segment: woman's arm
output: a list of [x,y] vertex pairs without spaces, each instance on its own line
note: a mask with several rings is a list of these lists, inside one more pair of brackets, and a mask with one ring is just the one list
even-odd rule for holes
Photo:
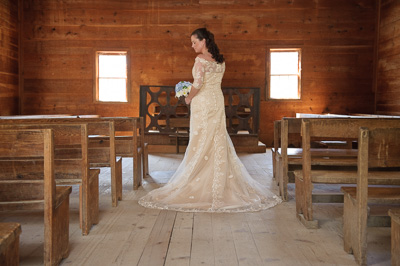
[[190,104],[191,101],[199,91],[201,88],[203,84],[205,72],[205,69],[201,61],[196,58],[194,66],[194,82],[193,82],[191,90],[189,94],[185,99],[186,104]]

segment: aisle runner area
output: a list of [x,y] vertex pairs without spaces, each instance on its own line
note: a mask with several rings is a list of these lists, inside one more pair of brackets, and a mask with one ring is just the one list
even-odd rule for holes
[[[270,209],[261,212],[228,214],[193,213],[184,213],[146,209],[137,204],[137,200],[151,190],[167,182],[183,158],[183,154],[158,154],[149,156],[150,173],[152,177],[146,179],[143,187],[136,191],[132,191],[131,168],[132,160],[127,159],[123,161],[123,199],[117,207],[111,207],[110,174],[103,168],[100,177],[100,223],[94,226],[88,236],[82,236],[78,221],[78,187],[74,185],[70,203],[70,255],[60,265],[217,265],[356,265],[353,256],[343,251],[342,228],[342,204],[315,204],[315,218],[320,221],[321,229],[309,230],[297,221],[295,214],[294,185],[289,186],[290,200]],[[42,216],[41,212],[15,212],[11,215],[0,213],[0,221],[16,221],[22,223],[22,231],[20,243],[21,265],[42,265],[43,251]],[[277,191],[272,176],[271,154],[268,150],[266,154],[239,154],[240,158],[253,178]],[[369,233],[369,247],[368,259],[370,265],[390,265],[390,229],[373,228]]]

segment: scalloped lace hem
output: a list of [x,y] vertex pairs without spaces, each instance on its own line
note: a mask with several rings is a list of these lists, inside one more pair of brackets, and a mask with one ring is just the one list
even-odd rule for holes
[[161,203],[157,202],[149,202],[142,198],[137,202],[142,206],[148,208],[163,210],[177,211],[182,212],[195,212],[218,213],[232,213],[249,212],[253,212],[262,211],[274,207],[282,202],[281,198],[277,196],[273,196],[273,200],[266,203],[255,204],[244,206],[236,207],[232,207],[227,206],[219,208],[213,208],[211,207],[207,209],[198,208],[194,208],[189,206],[185,207],[176,207]]

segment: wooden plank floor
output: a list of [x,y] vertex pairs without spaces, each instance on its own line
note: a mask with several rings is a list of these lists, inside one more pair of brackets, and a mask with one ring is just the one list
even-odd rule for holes
[[[109,170],[102,168],[100,184],[100,223],[94,226],[88,236],[82,236],[78,221],[78,189],[74,186],[71,197],[70,228],[70,256],[62,261],[61,265],[185,265],[343,265],[356,265],[354,258],[343,250],[342,229],[342,204],[315,204],[314,215],[320,222],[321,228],[314,230],[305,229],[295,218],[294,186],[289,187],[290,200],[271,209],[260,212],[231,214],[185,213],[147,209],[137,204],[139,198],[168,180],[178,166],[183,156],[174,154],[150,155],[150,171],[153,178],[146,180],[144,187],[132,192],[132,160],[123,159],[123,199],[116,208],[111,207],[111,195]],[[43,215],[41,211],[27,212],[0,213],[0,221],[14,221],[22,223],[22,231],[20,243],[20,265],[42,265],[43,257]],[[369,231],[368,265],[390,265],[390,228],[374,228]],[[269,151],[264,154],[240,154],[240,158],[252,176],[259,181],[276,190],[272,177],[271,155]]]

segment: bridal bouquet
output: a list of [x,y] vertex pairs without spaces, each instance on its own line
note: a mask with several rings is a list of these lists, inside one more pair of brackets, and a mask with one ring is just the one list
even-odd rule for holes
[[176,94],[175,96],[176,98],[180,98],[182,96],[187,97],[189,92],[190,92],[192,85],[190,82],[184,81],[180,81],[180,82],[176,84],[175,89]]

